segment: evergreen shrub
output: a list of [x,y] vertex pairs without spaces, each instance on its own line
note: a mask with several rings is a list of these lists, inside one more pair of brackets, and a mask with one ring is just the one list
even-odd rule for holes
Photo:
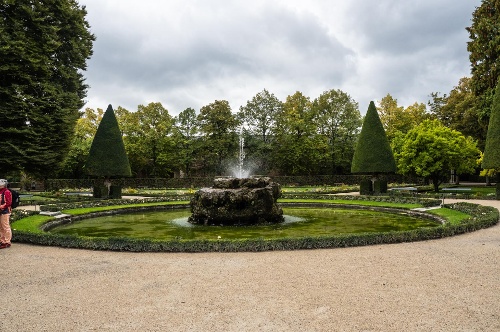
[[360,183],[360,194],[363,195],[369,195],[373,194],[373,185],[371,180],[369,179],[362,179]]
[[388,189],[387,181],[386,180],[378,179],[374,181],[373,182],[373,191],[376,195],[377,194],[387,193]]

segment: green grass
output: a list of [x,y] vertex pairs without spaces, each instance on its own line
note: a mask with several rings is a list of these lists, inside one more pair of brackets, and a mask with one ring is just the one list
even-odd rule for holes
[[450,224],[459,224],[464,220],[470,217],[471,216],[467,214],[456,210],[445,208],[439,208],[441,209],[429,210],[428,212],[442,217],[446,219]]
[[34,233],[44,233],[40,228],[43,224],[55,218],[44,215],[34,215],[16,221],[12,223],[12,228],[14,232],[17,230],[26,231]]

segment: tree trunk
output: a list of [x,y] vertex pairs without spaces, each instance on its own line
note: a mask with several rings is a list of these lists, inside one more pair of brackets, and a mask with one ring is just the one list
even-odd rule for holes
[[437,194],[439,192],[439,188],[440,182],[438,177],[433,177],[432,182],[433,182],[434,190]]

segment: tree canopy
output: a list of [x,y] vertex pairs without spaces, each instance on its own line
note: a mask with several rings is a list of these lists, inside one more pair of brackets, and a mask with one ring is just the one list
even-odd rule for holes
[[84,82],[83,72],[86,68],[86,62],[92,54],[92,47],[95,37],[91,34],[89,25],[85,18],[86,10],[73,0],[18,0],[0,2],[0,117],[2,121],[0,132],[3,141],[0,159],[0,172],[5,173],[22,170],[38,177],[44,178],[56,172],[68,151],[76,122],[86,94],[87,87]]
[[496,84],[500,75],[500,28],[500,0],[482,0],[481,5],[476,8],[472,15],[472,22],[471,26],[467,28],[470,40],[467,44],[467,48],[471,65],[471,73],[472,75],[470,85],[474,94],[476,97],[475,104],[477,115],[481,124],[485,124],[481,127],[481,136],[484,137],[486,132],[486,128],[491,110],[491,105]]
[[210,104],[202,107],[197,118],[199,126],[200,132],[206,136],[202,143],[200,148],[204,151],[206,166],[212,167],[215,171],[217,175],[222,175],[224,168],[224,162],[228,162],[229,159],[236,158],[235,154],[238,142],[236,132],[239,122],[234,114],[232,114],[229,103],[225,100],[217,100]]
[[97,177],[109,178],[126,177],[132,176],[129,162],[118,123],[111,105],[109,105],[103,116],[98,128],[91,146],[85,167],[88,174]]
[[317,133],[326,139],[328,146],[328,152],[325,158],[324,168],[319,172],[326,174],[339,174],[350,172],[350,165],[353,157],[356,139],[362,122],[361,115],[358,108],[358,103],[353,100],[348,94],[340,90],[332,90],[323,92],[313,103],[314,121],[317,126]]
[[490,94],[494,90],[500,75],[500,28],[500,0],[482,0],[481,5],[476,8],[472,15],[472,25],[467,28],[470,40],[467,44],[467,50],[470,52],[469,57],[471,64],[472,80],[471,85],[474,92],[478,95]]
[[392,173],[396,171],[396,166],[393,153],[375,105],[371,100],[366,114],[354,153],[351,169],[351,172],[356,173],[376,174],[381,173]]
[[404,175],[414,175],[424,177],[432,180],[436,193],[439,189],[439,185],[448,178],[451,170],[455,170],[459,174],[474,172],[481,151],[476,147],[476,143],[471,137],[466,137],[459,132],[446,127],[437,120],[426,120],[411,130],[407,134],[396,137],[392,144],[399,172]]

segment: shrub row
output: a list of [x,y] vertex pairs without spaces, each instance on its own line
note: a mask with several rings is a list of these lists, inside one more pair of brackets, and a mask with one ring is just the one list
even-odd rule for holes
[[400,196],[385,196],[383,195],[379,196],[363,195],[350,195],[334,196],[322,194],[312,193],[301,193],[299,194],[283,194],[281,198],[292,199],[309,199],[328,200],[337,199],[341,200],[364,201],[387,202],[395,203],[412,204],[420,204],[425,207],[437,206],[441,204],[441,200],[437,199],[429,199],[416,197]]
[[164,202],[170,202],[189,201],[191,198],[191,196],[185,195],[175,195],[177,196],[165,197],[152,197],[132,199],[114,199],[94,200],[80,201],[64,203],[59,202],[59,203],[48,204],[40,206],[40,211],[44,211],[51,212],[74,209],[83,208],[101,207],[110,206],[128,205],[135,204],[151,203]]
[[[112,183],[123,187],[160,189],[169,188],[198,188],[212,186],[214,177],[189,177],[187,178],[135,178],[113,179]],[[340,184],[344,184],[348,185],[359,184],[362,180],[371,177],[366,175],[319,175],[315,176],[271,176],[273,181],[285,186],[316,186]],[[94,180],[90,179],[49,179],[45,181],[45,189],[49,191],[58,190],[66,188],[89,188],[94,186]],[[390,183],[423,183],[423,178],[407,177],[395,174],[393,175],[385,175],[380,177]]]
[[461,223],[452,225],[448,223],[437,227],[419,229],[408,231],[380,233],[347,234],[331,236],[274,239],[208,240],[181,240],[163,241],[139,239],[133,239],[124,237],[98,238],[62,235],[42,232],[38,233],[17,230],[14,234],[14,240],[18,242],[74,248],[97,250],[104,250],[142,252],[222,252],[286,250],[332,248],[360,246],[395,243],[419,241],[442,238],[473,231],[492,226],[498,223],[499,213],[497,209],[477,205],[469,203],[457,203],[448,207],[468,213],[472,216]]

